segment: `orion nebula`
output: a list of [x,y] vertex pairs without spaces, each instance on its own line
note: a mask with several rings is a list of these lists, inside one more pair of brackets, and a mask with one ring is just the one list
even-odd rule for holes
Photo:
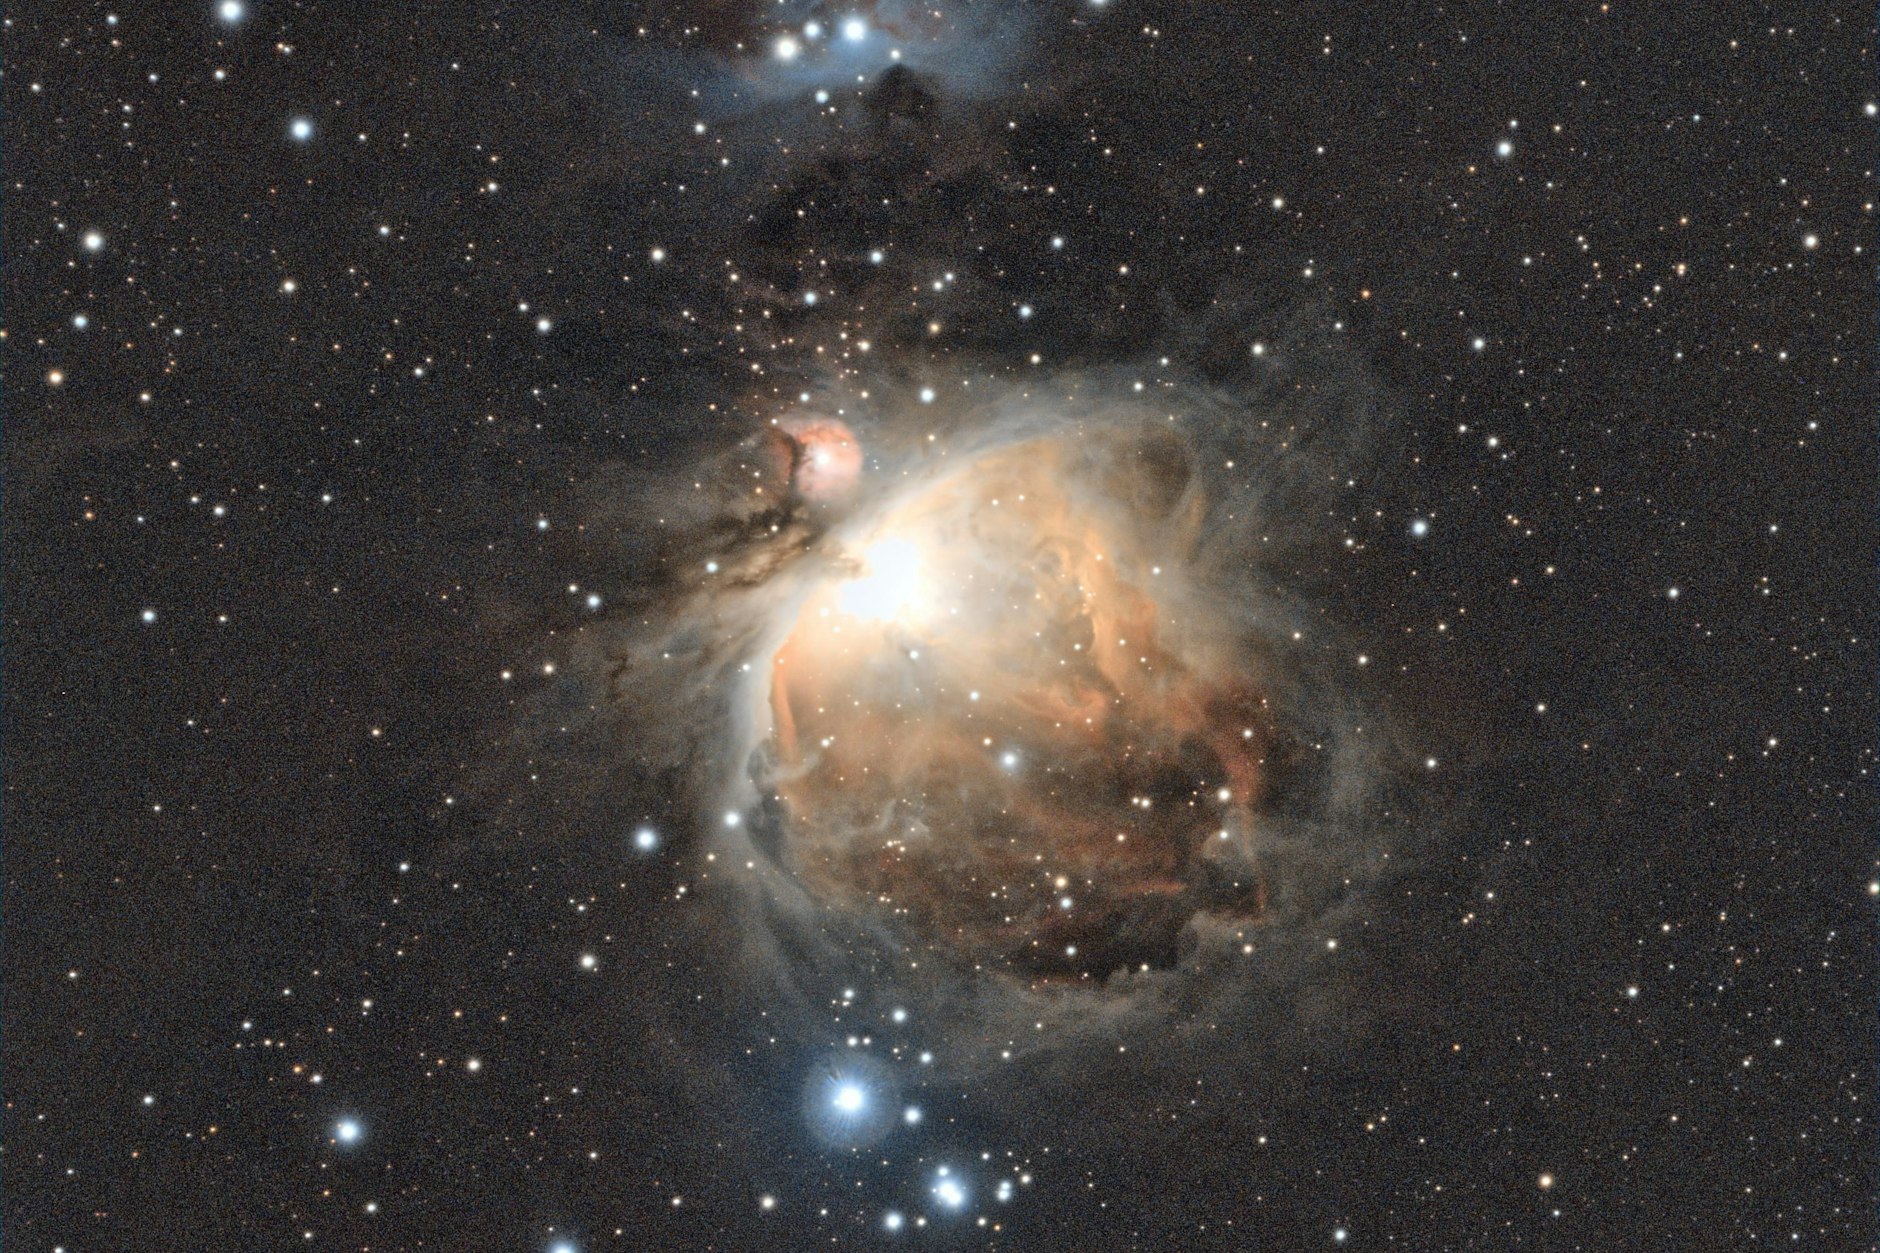
[[[1153,400],[1115,371],[1006,387],[988,378],[943,401],[857,373],[832,382],[681,474],[641,480],[617,510],[656,577],[585,636],[568,681],[592,687],[597,715],[632,745],[609,773],[710,868],[690,893],[706,936],[738,955],[722,972],[729,996],[758,996],[814,1041],[834,986],[876,1008],[918,1009],[921,1031],[871,1065],[892,1087],[974,1075],[991,1108],[1001,1087],[989,1064],[1029,1076],[1094,1047],[1113,1051],[1172,1028],[1182,1003],[1198,997],[1231,1013],[1277,1013],[1260,1036],[1263,1055],[1300,1031],[1290,1006],[1334,952],[1341,918],[1416,840],[1412,761],[1389,714],[1354,690],[1353,647],[1293,571],[1313,544],[1310,501],[1362,456],[1364,388],[1307,403],[1201,387],[1163,387]],[[1348,963],[1310,995],[1358,995]],[[1228,1066],[1246,1064],[1244,1041],[1211,1044]]]

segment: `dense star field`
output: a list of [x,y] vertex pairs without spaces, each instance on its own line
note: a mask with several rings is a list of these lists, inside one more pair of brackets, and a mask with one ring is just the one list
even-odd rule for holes
[[1272,6],[1129,0],[396,6],[197,0],[171,6],[16,6],[5,19],[5,1240],[22,1250],[1256,1249],[1875,1249],[1874,708],[1874,30],[1829,8]]

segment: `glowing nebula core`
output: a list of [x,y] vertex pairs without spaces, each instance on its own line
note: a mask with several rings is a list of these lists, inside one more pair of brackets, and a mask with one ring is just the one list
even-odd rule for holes
[[1206,516],[1201,483],[1176,439],[1154,433],[1032,438],[982,453],[952,471],[922,476],[853,531],[833,575],[800,601],[793,625],[770,661],[770,785],[783,805],[791,857],[809,890],[825,900],[885,910],[909,931],[974,963],[1009,967],[1035,978],[1099,976],[1123,966],[1171,964],[1184,926],[1199,909],[1256,922],[1263,910],[1254,814],[1268,724],[1264,703],[1208,605],[1195,601],[1183,573]]

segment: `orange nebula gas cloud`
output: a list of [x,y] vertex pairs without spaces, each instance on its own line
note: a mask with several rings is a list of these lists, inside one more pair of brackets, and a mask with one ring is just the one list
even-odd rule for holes
[[860,444],[848,426],[835,418],[787,418],[777,424],[784,441],[792,486],[808,501],[827,501],[842,498],[854,489],[862,469],[862,452]]
[[1185,924],[1200,910],[1256,922],[1264,908],[1253,815],[1268,724],[1265,703],[1224,638],[1213,606],[1196,599],[1181,571],[1204,517],[1201,488],[1179,444],[1154,437],[1038,438],[980,455],[962,468],[911,490],[848,547],[849,563],[809,597],[771,664],[772,787],[786,807],[791,852],[805,881],[821,896],[884,908],[973,962],[1003,964],[1036,978],[1102,976],[1119,967],[1173,962]]

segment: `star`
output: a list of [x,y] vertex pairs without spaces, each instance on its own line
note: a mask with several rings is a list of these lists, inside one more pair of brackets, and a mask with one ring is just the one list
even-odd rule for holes
[[957,1210],[963,1207],[967,1200],[967,1193],[962,1183],[951,1174],[949,1167],[941,1166],[938,1171],[932,1190],[933,1194],[943,1206],[951,1210]]

